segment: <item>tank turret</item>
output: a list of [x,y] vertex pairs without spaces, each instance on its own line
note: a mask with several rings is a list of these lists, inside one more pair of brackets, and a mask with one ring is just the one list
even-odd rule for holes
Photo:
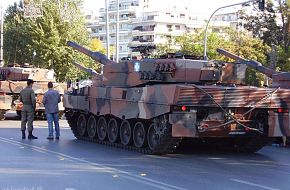
[[116,62],[110,60],[104,55],[98,52],[93,52],[73,42],[66,43],[78,51],[87,55],[96,61],[104,65],[103,68],[103,85],[125,87],[131,86],[131,87],[144,85],[148,84],[169,83],[207,83],[211,84],[215,83],[232,84],[244,84],[246,67],[245,65],[240,65],[229,63],[222,63],[214,61],[184,59],[149,59],[126,61],[116,64]]
[[290,73],[288,72],[280,72],[273,70],[275,69],[268,68],[264,66],[260,62],[252,60],[248,60],[238,56],[223,49],[217,49],[217,53],[218,52],[223,55],[232,59],[233,59],[239,63],[245,64],[250,67],[264,74],[273,80],[272,87],[290,88]]
[[35,81],[36,82],[49,82],[47,81],[55,82],[54,70],[53,72],[53,70],[38,68],[28,67],[27,64],[26,64],[21,67],[20,66],[6,67],[1,67],[0,70],[0,80],[22,81],[26,81],[27,79],[31,79]]

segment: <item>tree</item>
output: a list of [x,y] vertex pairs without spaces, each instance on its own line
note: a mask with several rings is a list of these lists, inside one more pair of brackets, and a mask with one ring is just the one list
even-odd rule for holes
[[264,42],[266,44],[272,48],[271,55],[270,53],[268,59],[271,64],[271,66],[274,70],[277,66],[284,70],[289,70],[289,38],[289,16],[287,12],[288,7],[285,0],[277,0],[274,2],[269,0],[266,4],[265,11],[261,12],[255,12],[258,14],[247,14],[247,12],[243,12],[240,17],[245,22],[244,26],[247,30],[252,32],[253,36],[261,38]]
[[29,50],[26,46],[27,44],[31,44],[32,42],[30,35],[28,33],[22,14],[20,7],[19,7],[15,2],[13,6],[8,7],[6,11],[7,15],[4,20],[5,21],[4,26],[4,59],[6,63],[24,63],[28,62],[32,59],[33,53],[33,52]]
[[[58,80],[63,81],[69,79],[74,79],[79,78],[80,75],[84,75],[76,68],[69,63],[73,60],[80,62],[85,61],[89,64],[93,63],[93,61],[80,53],[76,52],[71,48],[66,45],[68,40],[75,41],[82,45],[88,45],[89,40],[89,36],[85,26],[84,18],[79,7],[83,2],[79,0],[42,0],[43,12],[43,16],[36,18],[24,18],[20,7],[15,4],[8,8],[7,15],[5,21],[5,40],[4,44],[6,51],[4,59],[10,62],[12,61],[20,63],[28,62],[38,67],[54,69]],[[33,56],[33,52],[36,52],[35,56]]]

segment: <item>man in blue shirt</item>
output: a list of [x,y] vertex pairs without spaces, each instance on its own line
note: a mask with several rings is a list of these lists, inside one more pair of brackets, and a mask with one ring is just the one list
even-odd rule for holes
[[55,130],[55,136],[58,141],[60,135],[59,122],[59,113],[58,104],[61,100],[59,92],[53,89],[53,84],[52,82],[48,82],[48,90],[44,95],[42,103],[44,104],[45,108],[46,117],[48,122],[49,135],[48,135],[47,139],[52,140],[54,139],[53,132],[53,124],[54,122]]

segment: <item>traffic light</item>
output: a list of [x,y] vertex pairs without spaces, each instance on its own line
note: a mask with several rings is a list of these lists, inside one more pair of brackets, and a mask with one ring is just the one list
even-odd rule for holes
[[265,7],[265,0],[259,0],[258,4],[259,8],[259,10],[264,11]]

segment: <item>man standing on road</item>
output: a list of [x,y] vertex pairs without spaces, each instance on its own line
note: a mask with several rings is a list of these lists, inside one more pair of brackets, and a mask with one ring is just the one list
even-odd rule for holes
[[43,101],[42,101],[45,106],[45,110],[46,116],[48,123],[49,134],[47,138],[47,139],[52,140],[54,139],[53,132],[53,124],[54,122],[55,130],[55,136],[58,141],[60,135],[59,122],[59,111],[58,104],[61,100],[59,92],[53,89],[53,84],[52,82],[48,82],[48,91],[44,94]]
[[26,124],[29,132],[28,139],[37,139],[37,137],[33,136],[32,131],[33,131],[33,127],[34,113],[36,105],[36,100],[34,91],[32,88],[34,81],[30,79],[28,79],[27,82],[27,87],[22,90],[21,90],[19,98],[23,105],[21,112],[21,125],[22,135],[22,139],[25,139],[26,137],[25,130],[26,132]]

